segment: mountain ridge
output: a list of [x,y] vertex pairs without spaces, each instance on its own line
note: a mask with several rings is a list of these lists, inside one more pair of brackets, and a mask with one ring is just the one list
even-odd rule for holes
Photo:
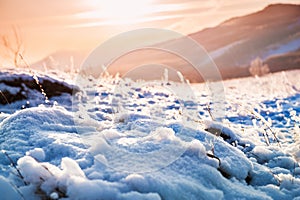
[[[259,58],[268,64],[271,72],[283,70],[296,69],[300,67],[300,61],[296,59],[294,53],[299,50],[300,38],[300,4],[270,4],[263,9],[243,16],[239,16],[228,19],[216,26],[203,29],[197,32],[187,35],[203,46],[218,68],[221,74],[223,79],[242,77],[251,75],[248,69],[252,61]],[[124,58],[122,57],[110,66],[110,74],[119,73],[124,76],[133,70],[137,66],[148,65],[157,63],[168,66],[174,70],[176,76],[176,71],[180,71],[184,76],[192,82],[202,82],[204,79],[195,76],[195,69],[188,63],[182,59],[159,52],[152,52],[147,51],[141,52],[137,55],[133,54]],[[160,79],[162,70],[154,71],[154,67],[148,70],[145,68],[137,73],[135,77],[142,77],[147,79],[147,74],[152,78]],[[157,45],[163,47],[177,40],[170,40]],[[280,66],[274,62],[274,55],[277,59],[284,58],[285,62],[279,62]],[[88,68],[94,76],[99,75],[95,65],[95,69]],[[186,49],[190,56],[195,56],[192,49]],[[81,62],[76,62],[77,70],[85,57],[81,56]],[[157,74],[153,76],[148,74]],[[293,59],[292,63],[289,59]]]

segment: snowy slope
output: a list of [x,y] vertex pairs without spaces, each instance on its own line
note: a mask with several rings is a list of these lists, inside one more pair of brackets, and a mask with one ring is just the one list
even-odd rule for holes
[[[0,191],[3,199],[150,199],[299,199],[300,193],[300,134],[299,130],[300,114],[300,88],[298,83],[300,70],[272,74],[259,78],[237,79],[223,82],[227,101],[224,105],[226,109],[225,118],[218,122],[213,120],[209,113],[210,95],[205,84],[185,85],[181,83],[148,82],[135,82],[109,77],[102,77],[99,81],[88,77],[84,82],[76,81],[82,90],[72,97],[74,101],[66,101],[66,96],[50,98],[50,102],[24,109],[12,105],[0,114],[0,156]],[[179,91],[183,91],[184,95],[179,95]],[[10,166],[13,162],[17,167]]]

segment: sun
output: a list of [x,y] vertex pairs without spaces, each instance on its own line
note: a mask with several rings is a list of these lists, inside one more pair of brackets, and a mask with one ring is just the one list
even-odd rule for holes
[[122,0],[111,0],[107,1],[103,0],[90,0],[86,2],[92,11],[85,14],[91,18],[105,20],[113,24],[130,24],[140,20],[153,12],[153,6],[152,4],[153,0],[128,0],[124,1]]

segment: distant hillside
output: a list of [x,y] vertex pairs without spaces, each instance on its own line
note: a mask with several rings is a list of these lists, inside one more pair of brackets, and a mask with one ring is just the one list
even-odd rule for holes
[[270,68],[272,73],[273,72],[279,71],[281,70],[300,69],[300,49],[298,50],[293,52],[281,54],[276,55],[268,57],[269,58],[265,60],[265,62]]
[[84,53],[77,51],[73,51],[61,50],[63,51],[58,51],[46,57],[35,63],[31,64],[31,68],[36,69],[41,71],[52,70],[60,70],[64,72],[69,72],[78,69],[83,61],[86,55]]
[[[250,76],[248,68],[251,62],[258,57],[270,66],[270,72],[300,68],[299,52],[300,42],[300,5],[286,4],[272,4],[260,11],[245,16],[237,17],[227,20],[215,27],[209,28],[188,35],[205,48],[217,66],[221,74],[223,79]],[[163,76],[164,68],[169,67],[169,79],[178,80],[177,71],[179,71],[188,79],[192,82],[202,82],[203,79],[190,63],[186,60],[168,52],[145,49],[145,50],[131,52],[119,58],[113,63],[109,65],[109,72],[114,73],[119,73],[123,76],[129,76],[135,79],[159,79]],[[85,56],[82,53],[70,51],[59,51],[32,65],[35,69],[59,69],[66,72],[74,70],[78,68],[84,60]],[[193,48],[185,49],[184,39],[179,38],[154,45],[162,48],[174,45],[174,43],[192,58],[199,57]],[[99,62],[96,67],[90,66],[87,67],[87,73],[91,73],[96,76],[99,75]],[[203,70],[203,74],[207,73]]]
[[[300,5],[286,4],[276,4],[268,6],[262,10],[242,17],[236,17],[226,21],[215,27],[207,29],[188,35],[195,40],[205,48],[218,67],[222,75],[223,79],[241,77],[250,75],[248,68],[252,60],[258,57],[270,64],[271,72],[283,70],[300,68],[300,60],[295,56],[289,56],[292,61],[286,59],[280,60],[284,54],[289,54],[296,51],[300,46]],[[182,72],[186,78],[193,82],[200,82],[204,80],[198,76],[196,72],[190,64],[177,56],[171,55],[165,52],[153,52],[146,50],[143,52],[131,53],[120,59],[111,66],[111,71],[114,72],[118,71],[123,75],[132,70],[133,66],[148,65],[155,63],[170,66],[175,71],[177,70]],[[161,71],[154,72],[154,68],[148,67],[148,72],[144,66],[144,71],[137,72],[136,77],[144,77],[148,74],[156,75],[156,79],[162,76]],[[180,42],[180,39],[165,42],[159,46],[167,46],[175,42]],[[197,56],[192,48],[183,50],[192,56]],[[275,58],[276,55],[282,55]],[[275,64],[275,59],[278,65]]]
[[296,50],[300,45],[300,5],[284,4],[273,4],[275,5],[270,5],[261,11],[248,15],[242,17],[238,17],[228,20],[213,28],[209,28],[199,32],[191,34],[190,36],[204,46],[214,59],[217,64],[220,68],[231,66],[247,66],[251,61],[257,57],[261,57],[263,59],[276,54],[280,54]]

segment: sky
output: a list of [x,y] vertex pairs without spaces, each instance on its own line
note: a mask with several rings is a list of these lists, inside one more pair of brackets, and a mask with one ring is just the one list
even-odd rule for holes
[[173,30],[183,34],[189,34],[203,29],[207,27],[213,27],[225,20],[236,16],[240,16],[254,12],[262,9],[266,6],[273,3],[290,3],[299,4],[300,0],[245,0],[241,1],[237,0],[108,0],[63,0],[59,1],[41,0],[0,0],[0,37],[6,36],[12,41],[14,37],[13,32],[13,27],[15,27],[23,43],[24,55],[30,63],[34,62],[56,51],[63,50],[73,50],[85,52],[90,52],[100,44],[110,38],[114,35],[139,28],[161,28]]

